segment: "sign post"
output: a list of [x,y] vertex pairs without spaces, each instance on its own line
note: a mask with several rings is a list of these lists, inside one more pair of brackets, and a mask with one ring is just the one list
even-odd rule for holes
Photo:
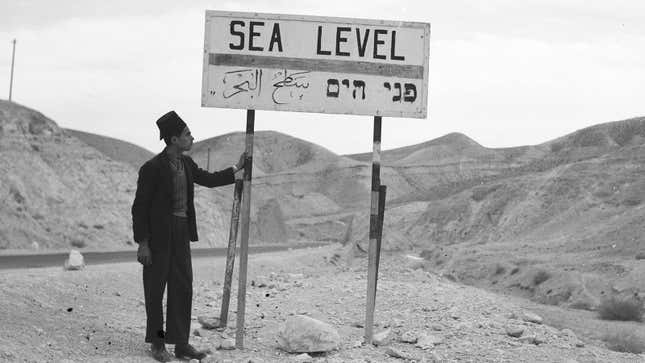
[[[231,220],[225,272],[225,276],[220,314],[220,327],[227,327],[228,317],[228,313],[231,291],[232,279],[235,257],[236,243],[237,239],[240,209],[240,203],[242,198],[243,180],[237,180],[234,189],[234,197],[231,216]],[[210,148],[208,150],[210,153]]]
[[246,156],[243,180],[242,213],[242,223],[238,285],[237,313],[236,332],[236,348],[243,349],[246,297],[247,273],[248,249],[250,217],[251,193],[252,169],[253,142],[254,132],[255,110],[249,109],[247,112],[247,117],[245,147]]
[[371,202],[370,217],[369,236],[368,259],[367,299],[366,304],[365,332],[364,339],[366,344],[371,344],[373,333],[374,316],[376,292],[378,260],[377,242],[379,231],[379,205],[380,183],[380,148],[382,119],[378,116],[374,116],[373,143],[372,176],[371,191]]
[[426,118],[430,27],[429,23],[237,12],[206,11],[202,88],[202,106],[239,109],[247,109],[246,164],[243,191],[242,222],[236,346],[243,349],[244,317],[250,205],[254,110],[363,115],[374,116],[374,151],[372,173],[369,258],[365,334],[365,341],[371,343],[380,247],[379,232],[383,217],[379,217],[380,173],[380,146],[382,117]]

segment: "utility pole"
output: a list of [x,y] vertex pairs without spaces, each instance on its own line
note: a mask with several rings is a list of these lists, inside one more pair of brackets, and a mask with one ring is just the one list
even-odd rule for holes
[[12,89],[13,81],[14,67],[15,55],[16,39],[14,39],[12,43],[13,43],[12,59],[11,68],[10,82],[9,95],[9,100],[11,103],[12,97]]

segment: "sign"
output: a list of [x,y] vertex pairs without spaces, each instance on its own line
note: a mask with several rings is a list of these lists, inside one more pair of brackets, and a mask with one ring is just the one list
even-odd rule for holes
[[430,24],[409,22],[234,12],[206,11],[202,95],[202,106],[228,108],[402,117],[427,118],[428,69]]

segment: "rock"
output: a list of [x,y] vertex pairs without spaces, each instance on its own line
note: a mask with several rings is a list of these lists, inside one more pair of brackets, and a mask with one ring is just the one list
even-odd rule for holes
[[431,349],[436,345],[443,343],[443,338],[430,334],[421,334],[420,336],[419,334],[417,341],[416,346],[422,349]]
[[519,338],[520,341],[526,343],[537,345],[545,343],[545,342],[544,338],[534,335],[527,335],[529,336],[524,336]]
[[411,355],[398,350],[391,347],[389,347],[385,350],[385,354],[386,354],[392,357],[413,361],[418,360],[418,358]]
[[372,344],[380,346],[389,343],[390,339],[391,329],[387,329],[385,330],[375,334],[373,334],[372,340]]
[[405,343],[409,343],[413,344],[417,342],[418,338],[417,334],[415,332],[411,331],[407,331],[403,333],[400,338],[400,341]]
[[303,363],[311,363],[313,362],[313,358],[308,354],[307,353],[303,353],[294,357],[294,362]]
[[210,354],[201,360],[200,363],[221,363],[223,358],[221,354],[221,353],[216,352],[211,354]]
[[294,353],[327,352],[338,348],[340,343],[340,335],[331,325],[304,315],[296,315],[288,318],[283,327],[278,334],[278,344],[280,348],[288,352]]
[[524,333],[524,328],[519,326],[511,325],[509,325],[505,327],[506,334],[512,337],[518,338],[519,337]]
[[189,360],[189,363],[199,363],[201,362],[197,359],[193,359]]
[[234,339],[230,338],[226,338],[221,340],[219,349],[224,350],[234,350],[235,348],[235,343]]
[[583,341],[579,340],[578,339],[575,343],[575,346],[579,348],[581,348],[585,347],[585,343]]
[[435,352],[430,352],[430,353],[426,355],[426,362],[431,363],[442,363],[446,361],[440,356],[440,355]]
[[68,258],[65,262],[64,265],[64,269],[69,271],[70,270],[80,270],[84,268],[85,266],[84,259],[82,255],[79,251],[75,250],[71,250]]
[[412,270],[423,269],[425,263],[425,259],[421,257],[410,255],[405,255],[405,264],[407,268]]
[[523,312],[522,316],[522,320],[533,323],[538,324],[542,324],[543,320],[540,316],[534,313],[526,311],[527,312]]
[[441,331],[443,330],[443,326],[439,324],[433,324],[429,327],[433,330],[437,331]]
[[198,316],[198,321],[204,329],[215,329],[219,327],[220,325],[220,321],[219,317],[214,317]]
[[207,338],[211,337],[215,334],[209,330],[200,328],[196,329],[194,329],[193,334],[195,336]]

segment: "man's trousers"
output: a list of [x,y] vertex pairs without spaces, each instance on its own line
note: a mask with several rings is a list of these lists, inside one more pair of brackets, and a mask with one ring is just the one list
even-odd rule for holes
[[[150,343],[187,344],[190,332],[192,296],[192,266],[187,218],[173,216],[171,230],[170,245],[165,247],[157,246],[151,248],[152,264],[143,268],[143,280],[147,319],[147,324],[145,341]],[[166,284],[168,288],[167,298],[166,329],[165,334],[162,326],[164,322],[162,301]]]

